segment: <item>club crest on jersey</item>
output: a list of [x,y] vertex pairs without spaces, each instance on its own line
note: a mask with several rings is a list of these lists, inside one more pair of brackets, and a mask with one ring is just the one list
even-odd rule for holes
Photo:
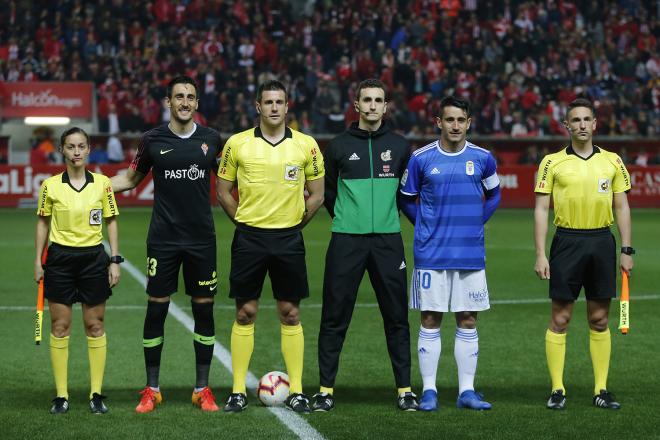
[[300,168],[296,165],[286,165],[285,170],[284,179],[290,181],[298,181],[299,171]]
[[474,162],[472,161],[467,161],[466,164],[466,175],[474,175]]
[[605,178],[601,178],[600,180],[599,178],[598,188],[598,192],[601,193],[608,193],[610,188],[610,179]]
[[92,225],[100,225],[102,222],[102,209],[93,209],[90,211],[89,224]]
[[383,165],[383,172],[385,173],[389,173],[391,168],[390,165]]
[[202,143],[201,148],[205,156],[207,155],[208,149],[208,145],[206,143]]
[[388,161],[392,160],[391,151],[389,149],[384,152],[382,152],[380,156],[382,161]]

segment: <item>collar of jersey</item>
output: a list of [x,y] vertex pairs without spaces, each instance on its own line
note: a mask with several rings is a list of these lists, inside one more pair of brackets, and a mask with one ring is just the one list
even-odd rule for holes
[[94,178],[92,174],[87,170],[85,170],[85,184],[79,189],[77,189],[71,185],[70,179],[67,171],[65,170],[62,175],[62,183],[64,183],[68,184],[71,188],[77,192],[81,192],[87,185],[87,184],[92,183],[94,182]]
[[437,148],[440,153],[447,156],[457,156],[464,152],[465,151],[467,147],[469,142],[467,140],[463,148],[456,152],[449,152],[443,149],[442,148],[440,141],[438,139],[437,144]]
[[354,136],[366,139],[370,136],[373,138],[379,137],[389,131],[389,127],[386,120],[382,120],[381,124],[377,130],[373,132],[371,132],[359,128],[359,122],[353,122],[350,126],[348,130],[350,134],[354,135]]
[[593,145],[593,149],[592,154],[585,158],[577,154],[573,148],[571,143],[566,149],[566,154],[569,155],[574,155],[579,158],[585,161],[589,159],[597,153],[600,153],[600,148],[595,145]]
[[176,136],[182,139],[187,139],[191,137],[195,132],[197,128],[197,124],[193,122],[193,125],[191,130],[187,133],[179,134],[175,132],[170,128],[169,124],[170,123],[166,124],[169,131]]
[[285,127],[285,133],[283,138],[277,142],[276,143],[272,143],[266,139],[265,139],[259,126],[257,126],[254,130],[254,136],[262,139],[269,144],[274,147],[278,145],[282,142],[288,138],[292,138],[292,132],[290,128],[289,127]]

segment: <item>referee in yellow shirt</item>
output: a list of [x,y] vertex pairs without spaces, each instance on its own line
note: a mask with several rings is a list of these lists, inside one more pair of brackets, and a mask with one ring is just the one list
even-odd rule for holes
[[[73,126],[62,134],[60,147],[66,166],[66,171],[45,180],[40,188],[35,244],[35,281],[44,280],[44,295],[48,302],[51,319],[50,352],[57,393],[50,412],[54,414],[66,413],[69,409],[67,382],[68,349],[73,303],[82,302],[83,320],[87,337],[91,386],[89,407],[92,413],[102,414],[108,411],[101,391],[106,359],[107,344],[104,326],[105,303],[120,278],[119,264],[123,261],[118,248],[118,231],[116,217],[119,213],[109,178],[100,174],[89,172],[86,168],[86,162],[90,152],[89,138],[84,130]],[[105,218],[112,257],[108,258],[101,243],[103,238],[102,227]],[[50,244],[44,270],[41,263],[42,251],[50,238]]]
[[[258,127],[233,135],[225,145],[218,172],[217,190],[220,203],[229,216],[236,224],[231,253],[230,296],[236,300],[236,318],[231,335],[231,345],[233,376],[233,389],[224,408],[227,412],[241,412],[247,407],[245,380],[254,346],[254,327],[265,274],[269,274],[281,324],[281,348],[290,381],[290,394],[285,403],[286,408],[299,413],[311,412],[308,397],[303,394],[302,383],[304,340],[299,315],[300,300],[309,296],[302,229],[323,203],[324,185],[323,158],[315,139],[285,126],[288,95],[283,84],[274,80],[263,83],[257,91],[256,108],[260,118]],[[230,191],[238,184],[239,202],[234,199]],[[306,188],[310,196],[305,201],[304,192]]]
[[[590,351],[595,379],[593,403],[598,408],[619,409],[620,405],[606,387],[611,351],[611,340],[608,325],[608,315],[611,301],[616,295],[616,241],[609,229],[613,222],[613,205],[621,242],[620,269],[629,274],[632,269],[634,250],[631,246],[631,217],[626,193],[631,189],[630,176],[619,156],[593,145],[592,139],[596,126],[594,107],[590,101],[580,98],[569,104],[564,122],[572,141],[567,148],[545,157],[540,164],[536,180],[535,233],[536,260],[535,271],[541,279],[549,279],[549,294],[552,301],[552,313],[545,340],[547,360],[552,384],[552,391],[547,403],[549,409],[564,409],[566,404],[566,392],[563,382],[566,336],[575,301],[584,286],[587,303],[587,312],[590,331]],[[552,242],[549,262],[545,248],[551,194],[554,205],[554,220],[557,230]]]

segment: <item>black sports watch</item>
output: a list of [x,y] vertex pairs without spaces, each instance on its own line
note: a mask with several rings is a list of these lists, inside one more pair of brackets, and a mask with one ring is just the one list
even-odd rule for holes
[[110,257],[110,263],[120,264],[126,260],[121,256],[119,255],[115,255]]
[[621,247],[621,253],[624,254],[631,256],[629,255],[634,255],[636,252],[634,248],[633,247],[625,246],[623,247]]

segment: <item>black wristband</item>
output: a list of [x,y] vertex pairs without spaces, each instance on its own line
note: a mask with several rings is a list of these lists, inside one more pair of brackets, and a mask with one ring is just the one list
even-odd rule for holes
[[635,254],[636,253],[634,248],[632,247],[627,246],[625,247],[621,247],[621,253],[624,254],[628,255],[630,256]]
[[120,264],[126,260],[121,256],[119,255],[115,255],[110,257],[110,263]]

